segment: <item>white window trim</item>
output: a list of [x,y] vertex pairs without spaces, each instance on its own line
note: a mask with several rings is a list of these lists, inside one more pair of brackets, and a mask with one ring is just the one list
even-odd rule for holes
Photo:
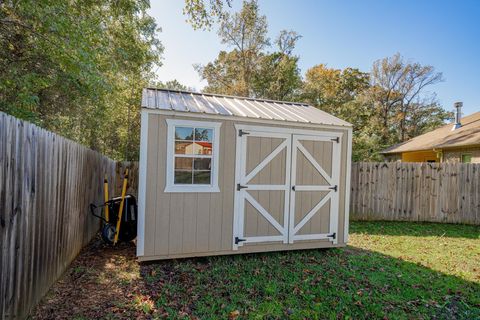
[[[221,192],[218,185],[219,155],[220,151],[219,149],[220,131],[221,123],[217,122],[170,119],[166,119],[167,125],[167,143],[166,176],[166,186],[164,192],[168,193],[173,192],[185,193],[208,192]],[[198,127],[210,129],[213,129],[213,143],[211,179],[211,184],[207,185],[174,184],[174,169],[175,147],[174,141],[175,141],[175,126],[190,127]]]

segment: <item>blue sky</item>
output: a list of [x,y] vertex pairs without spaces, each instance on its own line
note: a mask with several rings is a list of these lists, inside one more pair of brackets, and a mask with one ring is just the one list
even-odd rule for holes
[[[309,68],[317,64],[323,63],[335,68],[354,67],[368,72],[375,60],[400,52],[405,58],[425,64],[432,65],[444,75],[445,81],[432,87],[445,109],[453,111],[453,101],[464,101],[464,114],[480,111],[480,1],[418,1],[328,0],[295,0],[259,0],[260,11],[267,16],[269,27],[269,36],[274,39],[281,29],[293,29],[303,36],[294,53],[300,57],[299,65],[303,73]],[[227,49],[220,42],[215,31],[196,31],[186,22],[182,12],[183,0],[152,0],[150,14],[156,19],[163,32],[158,35],[165,47],[163,65],[156,71],[161,81],[176,79],[184,84],[199,90],[205,85],[200,80],[192,65],[196,63],[204,64],[213,60],[221,49]],[[234,8],[240,8],[241,0],[233,0]]]

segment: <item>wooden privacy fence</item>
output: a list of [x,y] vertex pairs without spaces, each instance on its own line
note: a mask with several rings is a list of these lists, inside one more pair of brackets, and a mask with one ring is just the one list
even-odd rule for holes
[[480,164],[446,163],[402,163],[398,162],[378,163],[361,162],[352,164],[351,185],[351,211],[350,216],[352,220],[383,220],[440,222],[449,223],[480,224]]
[[124,166],[85,147],[28,123],[0,112],[0,319],[24,318],[32,307],[38,302],[76,256],[82,247],[89,242],[99,229],[100,221],[89,214],[89,203],[103,203],[103,180],[105,173],[112,182],[110,194],[112,194],[117,181],[116,172],[122,172]]
[[[361,162],[359,163],[352,163],[350,209],[350,220],[357,220],[426,221],[430,222],[480,224],[480,164],[444,163],[405,163],[395,162],[385,163]],[[126,166],[131,169],[131,186],[128,191],[136,196],[138,184],[138,162],[122,163],[117,168],[118,173],[123,172]]]
[[124,174],[127,167],[129,170],[129,175],[128,180],[127,189],[126,193],[134,195],[138,200],[138,195],[139,161],[125,161],[123,162],[117,162],[115,173],[116,177],[115,181],[116,181],[115,185],[116,195],[120,196],[122,188]]

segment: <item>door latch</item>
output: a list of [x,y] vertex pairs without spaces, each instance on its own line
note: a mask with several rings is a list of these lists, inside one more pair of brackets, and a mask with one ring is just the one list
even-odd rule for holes
[[240,129],[238,134],[239,134],[240,137],[244,136],[242,135],[247,135],[251,133],[245,131],[242,129]]
[[338,189],[338,186],[336,185],[332,187],[329,187],[329,189],[334,190],[336,193]]
[[235,237],[235,244],[239,244],[238,243],[246,241],[246,239],[242,239],[238,237]]
[[240,191],[242,189],[249,188],[246,186],[242,186],[239,182],[237,185],[237,191]]

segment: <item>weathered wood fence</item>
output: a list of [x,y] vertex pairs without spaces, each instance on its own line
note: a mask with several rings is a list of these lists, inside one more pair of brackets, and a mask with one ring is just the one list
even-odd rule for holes
[[127,194],[133,194],[138,200],[138,195],[139,161],[126,161],[124,162],[117,162],[115,173],[116,177],[115,182],[116,180],[115,186],[116,194],[117,196],[121,195],[123,180],[125,171],[128,167],[129,171],[129,174],[127,188]]
[[[404,221],[417,221],[472,224],[480,225],[480,164],[444,163],[406,163],[394,162],[386,163],[361,162],[352,164],[350,220],[381,220]],[[134,162],[126,164],[131,168],[132,187],[129,191],[135,195],[138,182],[138,163]],[[121,170],[125,168],[124,164]]]
[[351,187],[351,211],[350,216],[352,220],[385,220],[408,221],[424,221],[449,223],[480,224],[480,164],[446,163],[402,163],[398,162],[378,163],[361,162],[352,164]]
[[38,302],[76,256],[82,247],[88,243],[96,233],[100,225],[100,221],[89,214],[89,203],[103,203],[103,181],[105,173],[112,182],[110,194],[114,193],[115,186],[120,179],[116,176],[116,172],[123,173],[124,166],[100,154],[50,132],[0,112],[0,319],[24,318],[32,307]]

